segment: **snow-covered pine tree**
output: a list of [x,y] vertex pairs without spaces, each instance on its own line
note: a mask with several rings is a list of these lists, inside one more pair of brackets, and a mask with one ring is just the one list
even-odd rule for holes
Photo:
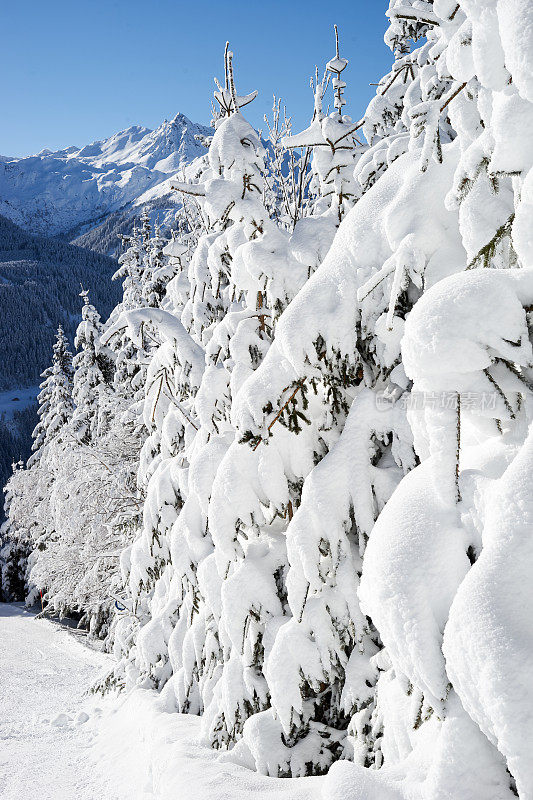
[[[164,251],[168,241],[161,235],[161,228],[157,222],[152,226],[148,210],[145,206],[140,218],[141,227],[139,231],[134,227],[132,235],[128,237],[123,237],[126,241],[128,248],[121,258],[121,268],[114,277],[125,277],[124,288],[124,298],[120,310],[129,310],[145,306],[154,308],[159,307],[164,297],[166,285],[174,275],[173,267],[180,265],[169,259]],[[177,215],[180,220],[184,216],[190,217],[186,212]],[[115,318],[118,313],[115,309]]]
[[[182,505],[179,478],[183,460],[179,456],[188,432],[197,429],[189,411],[191,399],[199,386],[204,364],[203,351],[189,336],[177,318],[167,310],[144,308],[124,313],[109,331],[127,329],[132,341],[139,341],[143,325],[149,323],[155,327],[162,344],[154,351],[147,374],[144,408],[144,423],[150,434],[143,447],[139,466],[138,483],[143,488],[144,506],[141,530],[131,547],[125,548],[120,559],[125,596],[123,600],[124,609],[114,628],[114,648],[118,661],[117,667],[100,682],[99,688],[105,690],[112,685],[127,686],[140,682],[153,686],[162,686],[169,676],[166,643],[162,646],[149,625],[154,614],[152,603],[157,582],[164,573],[170,559],[169,530]],[[145,647],[139,653],[141,636]]]
[[23,462],[18,461],[12,465],[13,472],[4,489],[4,511],[6,519],[0,528],[0,598],[2,602],[21,601],[26,599],[28,588],[26,580],[28,558],[33,548],[33,542],[30,532],[31,528],[27,519],[20,513],[24,498],[28,489],[25,479]]
[[[218,474],[241,470],[231,455],[235,433],[231,421],[231,405],[242,383],[261,361],[268,347],[273,325],[273,311],[285,304],[293,289],[289,281],[305,279],[305,272],[290,254],[287,234],[283,234],[269,218],[261,200],[264,153],[257,134],[242,117],[234,95],[231,56],[228,52],[227,82],[224,92],[232,94],[234,103],[216,129],[210,152],[210,158],[222,177],[206,187],[206,204],[209,210],[220,191],[226,205],[230,205],[229,219],[232,223],[213,245],[225,240],[228,257],[225,278],[230,306],[215,328],[206,349],[208,365],[199,394],[212,418],[206,417],[200,432],[218,446],[219,470],[212,473],[215,482],[195,502],[200,501],[208,530],[214,539],[215,551],[198,568],[199,593],[205,600],[210,625],[200,664],[190,658],[194,638],[188,632],[184,640],[184,668],[178,674],[178,698],[187,688],[186,680],[197,671],[200,678],[201,708],[204,712],[204,730],[214,746],[230,746],[239,736],[245,718],[268,701],[260,671],[262,656],[260,642],[257,637],[270,615],[269,609],[257,617],[257,629],[252,631],[246,624],[254,604],[254,588],[250,582],[250,595],[242,597],[238,617],[232,614],[236,570],[246,575],[253,569],[252,542],[249,552],[241,551],[240,563],[228,563],[223,551],[217,554],[216,523],[210,506],[217,491]],[[257,499],[244,493],[240,508],[235,508],[235,521],[246,527],[253,507],[257,505]],[[264,580],[276,596],[275,574],[278,565],[265,553]],[[217,596],[222,591],[222,604]]]
[[104,337],[108,342],[128,341],[134,349],[145,348],[147,329],[150,334],[151,347],[146,353],[140,420],[147,434],[137,463],[137,484],[143,500],[144,511],[134,543],[124,549],[121,559],[123,609],[115,621],[111,637],[118,666],[100,682],[99,688],[106,689],[113,685],[122,686],[145,680],[151,685],[162,686],[168,676],[165,666],[168,662],[166,645],[162,648],[165,658],[154,657],[153,662],[140,656],[137,649],[137,640],[140,631],[151,619],[151,604],[156,583],[170,560],[168,529],[182,505],[182,497],[173,473],[179,474],[177,459],[184,447],[187,429],[195,430],[195,424],[191,416],[190,405],[199,385],[204,363],[203,351],[190,338],[178,320],[189,296],[188,263],[190,256],[190,239],[197,224],[193,217],[194,209],[188,208],[186,223],[163,248],[163,260],[160,264],[161,240],[150,250],[157,253],[157,268],[143,285],[148,288],[152,279],[161,280],[166,289],[159,301],[165,310],[149,307],[116,309],[122,313],[112,315]]
[[143,300],[143,275],[146,268],[144,261],[147,246],[143,238],[143,234],[134,223],[131,235],[121,237],[122,245],[124,250],[119,259],[119,268],[113,276],[113,280],[122,279],[123,295],[122,302],[112,313],[111,317],[116,317],[120,311],[141,307],[146,304]]
[[82,320],[77,329],[75,340],[77,352],[73,360],[74,373],[72,394],[75,407],[72,423],[72,430],[75,440],[87,445],[103,432],[107,423],[102,412],[105,406],[103,395],[107,392],[113,377],[113,364],[108,354],[100,350],[100,338],[103,330],[99,314],[89,300],[88,291],[82,289],[80,295],[83,299]]
[[[175,284],[185,277],[185,284],[179,291],[186,292],[186,269],[188,249],[177,237],[167,244],[157,225],[152,238],[149,214],[145,211],[142,216],[140,234],[135,227],[133,233],[125,242],[126,249],[115,277],[123,277],[123,300],[114,310],[104,327],[102,341],[114,357],[115,368],[112,395],[107,395],[107,402],[111,404],[109,430],[100,443],[101,454],[121,464],[122,484],[112,492],[117,498],[112,518],[108,523],[113,541],[121,543],[120,552],[121,577],[117,582],[116,591],[126,604],[111,629],[107,644],[127,660],[133,637],[131,628],[137,626],[155,578],[168,556],[143,537],[142,510],[149,480],[161,457],[161,430],[154,423],[155,405],[159,407],[159,396],[168,411],[168,403],[163,399],[169,390],[158,379],[169,376],[169,364],[161,354],[169,355],[169,343],[158,335],[158,322],[151,324],[150,315],[166,300],[166,286],[175,277],[173,295],[179,294]],[[144,577],[136,586],[136,593],[144,596],[133,601],[127,590],[124,598],[124,588],[133,577],[131,573],[132,552],[134,563],[141,563]],[[128,315],[141,309],[147,309],[138,326],[128,327]],[[124,670],[111,677],[122,683]],[[178,359],[172,356],[172,379]],[[179,299],[174,295],[172,306],[176,309]],[[144,403],[145,389],[151,398]],[[135,614],[130,610],[135,605]]]
[[[212,245],[227,241],[226,281],[235,305],[216,326],[207,344],[208,365],[197,397],[203,402],[198,414],[211,446],[220,441],[218,458],[222,458],[211,485],[202,486],[202,495],[195,500],[206,520],[197,532],[210,531],[215,547],[213,554],[204,559],[198,568],[198,598],[193,592],[190,619],[182,615],[170,642],[173,650],[182,658],[173,662],[179,708],[204,710],[204,732],[215,747],[231,747],[240,736],[246,717],[268,706],[269,698],[262,670],[264,655],[263,639],[268,626],[284,612],[283,572],[285,560],[283,541],[275,527],[279,509],[286,516],[288,496],[284,503],[279,486],[265,488],[270,465],[235,439],[231,409],[242,384],[260,362],[268,346],[277,315],[283,310],[316,266],[321,248],[314,248],[318,235],[303,245],[310,220],[299,220],[291,237],[279,230],[259,203],[259,196],[241,191],[243,176],[235,173],[235,147],[228,136],[231,118],[217,126],[211,149],[218,148],[216,165],[226,180],[205,184],[205,206],[208,216],[214,199],[209,190],[223,188],[229,191],[231,225]],[[208,636],[204,646],[205,622],[202,606],[195,621],[194,612],[197,599],[203,599],[207,608]],[[176,525],[177,529],[194,499],[189,496]],[[206,454],[200,452],[194,469],[202,469]],[[250,130],[235,111],[236,121],[231,125]],[[237,238],[244,224],[249,241]],[[231,63],[225,91],[231,91]],[[192,260],[206,258],[199,249]],[[250,587],[243,596],[242,586]],[[212,357],[215,369],[208,364]],[[204,413],[211,412],[212,420]]]
[[[148,663],[154,658],[147,645],[153,645],[155,631],[169,629],[178,621],[169,643],[177,700],[183,710],[201,710],[205,702],[205,694],[200,698],[199,684],[204,673],[213,673],[213,655],[216,663],[220,658],[217,630],[213,628],[214,616],[207,629],[197,577],[197,564],[210,552],[206,515],[211,483],[198,484],[194,476],[210,462],[210,474],[229,445],[231,428],[228,417],[232,391],[231,380],[234,360],[244,359],[241,369],[250,370],[261,357],[262,341],[266,340],[268,313],[256,315],[258,286],[251,290],[251,310],[246,309],[245,292],[248,287],[232,282],[232,263],[239,246],[250,239],[260,237],[267,216],[261,201],[263,149],[255,132],[229,104],[240,104],[232,88],[231,54],[226,50],[226,85],[216,95],[221,110],[209,152],[210,171],[204,174],[202,185],[187,185],[178,187],[198,197],[203,214],[213,232],[202,237],[194,254],[189,272],[191,298],[182,315],[183,321],[207,349],[208,364],[192,412],[190,430],[198,429],[192,443],[182,456],[182,462],[187,466],[192,486],[181,486],[183,507],[173,526],[172,537],[176,544],[172,561],[156,588],[157,606],[153,602],[152,621],[140,635],[138,645]],[[232,354],[231,343],[237,332],[244,340],[240,350]],[[190,646],[196,635],[198,639],[192,663]],[[179,587],[178,606],[172,597],[175,587]],[[156,504],[152,513],[161,514]],[[179,466],[174,458],[174,471]],[[248,337],[249,347],[243,344]]]
[[38,398],[39,406],[39,421],[33,432],[33,455],[28,459],[27,468],[20,462],[14,466],[14,472],[6,487],[6,514],[7,520],[2,529],[3,546],[1,559],[4,563],[4,591],[7,596],[10,591],[18,599],[27,599],[31,604],[35,598],[35,589],[27,572],[36,556],[30,557],[32,553],[44,550],[51,533],[49,529],[47,505],[55,477],[50,458],[50,450],[64,441],[73,412],[72,389],[73,376],[72,357],[63,329],[59,326],[53,348],[52,365],[42,373],[43,380]]
[[33,454],[28,461],[29,468],[38,462],[45,447],[51,440],[65,434],[67,423],[73,415],[73,373],[72,354],[62,326],[59,326],[53,350],[53,356],[52,365],[41,375],[44,379],[40,386],[41,391],[38,396],[39,409],[38,407],[39,421],[33,432],[33,443],[32,448]]
[[[340,56],[338,32],[335,25],[336,54],[327,64],[322,82],[318,82],[318,70],[313,85],[315,101],[314,115],[310,126],[301,133],[286,137],[282,143],[289,148],[301,147],[313,149],[312,168],[316,178],[315,190],[320,197],[315,203],[315,213],[328,213],[334,217],[337,226],[343,217],[360,195],[360,189],[353,176],[356,159],[363,150],[362,144],[357,138],[356,134],[363,124],[363,120],[355,124],[348,115],[343,114],[343,108],[346,103],[344,96],[345,83],[342,76],[349,62]],[[331,78],[334,94],[333,104],[335,111],[328,115],[323,110],[323,100]]]
[[114,394],[109,398],[114,409],[111,413],[115,421],[111,423],[118,446],[122,427],[126,433],[127,448],[137,447],[139,456],[149,434],[144,424],[142,411],[147,374],[153,351],[157,348],[159,341],[152,327],[142,324],[139,336],[133,339],[129,334],[126,326],[116,326],[117,321],[126,313],[150,306],[158,308],[161,298],[162,287],[169,279],[163,275],[173,274],[174,267],[168,267],[169,260],[163,253],[164,241],[157,230],[154,238],[150,238],[149,216],[146,211],[141,218],[142,227],[140,234],[135,226],[131,236],[122,238],[126,250],[119,259],[119,269],[112,278],[123,278],[123,299],[113,310],[102,331],[102,351],[110,353],[114,364],[113,384]]
[[[145,237],[150,234],[149,221],[142,218],[142,233],[134,226],[131,235],[121,237],[124,251],[119,258],[119,268],[113,276],[113,280],[122,279],[123,296],[121,301],[113,310],[101,332],[113,325],[123,311],[133,310],[147,305],[146,291],[147,283],[149,240],[145,241]],[[148,341],[142,341],[139,349],[123,331],[115,336],[107,340],[107,345],[111,351],[114,364],[113,386],[118,396],[131,404],[135,399],[142,396],[148,358],[147,351]]]
[[[115,512],[116,497],[124,497],[124,474],[128,468],[127,459],[119,458],[114,462],[109,442],[110,422],[114,420],[111,359],[100,343],[101,326],[99,316],[88,300],[87,292],[82,291],[84,304],[76,338],[78,353],[73,360],[74,375],[70,375],[70,355],[60,332],[54,351],[54,364],[45,382],[41,420],[35,432],[40,446],[27,472],[28,486],[32,487],[35,508],[27,517],[34,522],[34,549],[28,563],[29,602],[35,599],[37,590],[41,590],[50,610],[63,614],[78,614],[94,635],[105,635],[110,603],[109,590],[115,574],[110,554],[124,543],[108,529],[109,516]],[[72,399],[69,393],[72,379]]]
[[[241,390],[232,417],[253,447],[272,447],[278,452],[284,476],[296,487],[293,510],[301,503],[286,531],[290,569],[287,580],[291,618],[277,632],[264,667],[275,711],[253,717],[245,727],[241,756],[267,773],[296,774],[326,770],[333,759],[353,754],[360,763],[380,763],[380,727],[371,723],[377,674],[379,637],[360,612],[356,598],[365,546],[375,520],[404,472],[415,465],[411,434],[401,405],[377,411],[382,391],[398,399],[409,386],[398,359],[405,316],[422,291],[424,272],[432,281],[443,275],[446,258],[453,258],[456,242],[445,234],[447,225],[442,200],[425,227],[416,221],[416,208],[409,208],[399,193],[400,175],[391,156],[391,174],[383,173],[368,201],[364,195],[342,223],[324,265],[300,293],[279,321],[274,342],[262,366]],[[427,61],[423,84],[417,71],[413,82],[434,106],[440,102],[447,83],[437,75],[426,44],[423,54],[412,53]],[[436,181],[434,165],[439,161],[438,141],[451,136],[446,114],[437,118],[439,137],[433,135],[435,157],[421,162]],[[417,162],[411,169],[424,192],[435,193],[420,175]],[[375,203],[388,209],[376,224]],[[422,143],[413,125],[413,148],[417,151]],[[274,738],[281,741],[278,749],[262,746]],[[369,190],[373,183],[365,181],[360,190]],[[433,226],[431,246],[426,233]],[[372,108],[365,125],[377,111]],[[417,102],[414,85],[410,96]],[[432,247],[439,242],[442,253]]]
[[[436,65],[439,55],[433,35],[433,27],[428,20],[432,17],[432,3],[423,3],[424,8],[415,0],[401,1],[390,5],[388,13],[390,24],[384,39],[394,53],[395,62],[390,72],[379,80],[376,94],[366,110],[362,130],[370,146],[356,164],[355,177],[363,192],[369,189],[394,161],[409,149],[411,120],[410,109],[424,101],[441,96],[448,85],[445,72],[441,74]],[[454,138],[445,115],[438,118],[438,141],[442,143]],[[423,117],[420,124],[418,132],[423,131]],[[435,126],[431,135],[436,135]],[[411,5],[415,10],[410,12]]]
[[[208,683],[210,693],[215,682],[211,701],[204,691],[202,695],[204,710],[203,729],[215,747],[230,747],[240,738],[246,718],[268,707],[270,700],[264,673],[265,639],[283,616],[286,600],[284,582],[286,559],[283,532],[285,520],[292,515],[291,491],[297,493],[297,487],[290,487],[278,461],[269,459],[269,452],[253,450],[234,433],[233,408],[242,385],[262,359],[270,340],[269,331],[274,328],[276,319],[306,280],[316,263],[303,265],[313,248],[312,219],[299,220],[292,236],[284,235],[262,211],[261,226],[256,225],[259,213],[245,196],[247,207],[237,202],[229,217],[235,221],[230,231],[234,237],[236,224],[245,222],[253,209],[252,225],[256,228],[249,242],[241,242],[231,255],[228,273],[229,284],[237,298],[240,293],[247,306],[253,308],[253,299],[258,296],[254,316],[259,319],[261,349],[248,346],[252,360],[243,345],[253,332],[253,327],[240,324],[233,335],[232,328],[236,315],[229,313],[217,326],[207,346],[207,356],[211,351],[230,373],[227,411],[222,404],[216,431],[226,430],[226,441],[231,443],[214,476],[206,522],[215,546],[213,555],[205,559],[198,570],[200,595],[209,599],[222,650],[222,661],[219,679]],[[202,653],[202,663],[193,655],[201,637],[186,633],[188,669],[183,670],[186,676],[201,675],[203,663],[216,670],[216,652]],[[295,252],[307,233],[310,239],[307,252],[302,260],[295,259]],[[202,385],[215,384],[208,365]],[[211,147],[217,143],[218,127]]]
[[167,241],[161,234],[160,226],[156,223],[154,227],[154,234],[149,241],[149,250],[147,256],[148,265],[144,275],[142,295],[148,307],[160,307],[164,299],[167,285],[177,272],[181,272],[183,267],[181,259],[187,251],[184,247],[181,252],[177,252],[173,258],[168,257],[171,255],[167,251]]
[[[121,356],[127,350],[134,357],[135,379],[128,396],[135,397],[128,414],[130,424],[135,420],[137,430],[144,440],[137,464],[137,483],[141,507],[157,509],[157,501],[144,502],[148,491],[157,492],[157,479],[151,480],[163,461],[178,454],[183,446],[183,418],[187,419],[187,406],[197,389],[198,373],[190,367],[198,363],[197,352],[181,348],[182,339],[176,339],[170,322],[180,317],[189,296],[188,263],[204,224],[195,201],[185,201],[176,214],[177,227],[172,233],[172,240],[165,244],[157,226],[153,237],[143,244],[136,231],[127,241],[119,276],[124,277],[125,301],[117,307],[106,324],[104,339],[117,353],[117,360],[127,365],[129,359]],[[142,666],[135,666],[137,656],[136,641],[138,630],[150,620],[150,605],[155,583],[170,558],[168,544],[157,516],[144,522],[135,511],[129,525],[136,526],[135,541],[123,550],[120,561],[122,610],[115,620],[109,639],[119,664],[99,685],[105,690],[111,685],[131,684],[144,674]],[[202,159],[197,172],[201,175],[206,166]],[[115,383],[117,392],[121,392],[117,369]],[[126,312],[134,312],[145,309],[144,314],[131,316]],[[134,295],[130,288],[135,284],[138,288]],[[156,309],[160,306],[166,310],[162,315]],[[173,502],[181,503],[173,494]],[[168,508],[162,516],[168,518]]]
[[152,228],[150,220],[150,215],[146,206],[143,209],[140,219],[141,223],[141,238],[142,246],[145,256],[147,262],[148,259],[151,247],[150,248],[151,232]]

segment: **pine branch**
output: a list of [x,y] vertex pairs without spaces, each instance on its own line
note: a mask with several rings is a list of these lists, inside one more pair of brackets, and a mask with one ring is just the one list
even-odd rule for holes
[[[286,402],[278,412],[275,417],[268,426],[267,430],[270,432],[271,429],[281,416],[283,412],[287,407],[289,403],[293,400],[299,390],[303,389],[303,386],[305,379],[303,379],[298,382],[298,384],[293,392]],[[260,437],[253,449],[255,451],[263,440],[263,437]]]
[[441,108],[440,109],[440,113],[442,113],[452,100],[466,87],[467,83],[465,82],[459,86],[445,102]]
[[507,220],[499,227],[490,241],[482,247],[466,268],[468,270],[476,268],[476,263],[482,259],[484,268],[488,268],[491,260],[495,254],[497,245],[507,236],[511,237],[513,223],[515,216],[514,211]]

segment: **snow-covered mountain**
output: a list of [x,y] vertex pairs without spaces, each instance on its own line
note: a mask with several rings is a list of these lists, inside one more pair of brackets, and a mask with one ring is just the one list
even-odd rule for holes
[[[205,153],[206,149],[198,138],[211,134],[210,128],[192,122],[182,114],[178,114],[170,121],[166,120],[154,131],[141,126],[133,126],[108,138],[79,148],[72,146],[56,152],[44,150],[37,155],[16,159],[0,156],[0,213],[27,230],[40,235],[65,237],[71,240],[104,223],[110,214],[131,218],[145,203],[160,208],[175,204],[165,180]],[[98,236],[93,236],[92,246],[98,245]]]

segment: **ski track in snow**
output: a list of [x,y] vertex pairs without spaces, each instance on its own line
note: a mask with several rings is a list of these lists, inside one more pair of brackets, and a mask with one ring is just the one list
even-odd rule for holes
[[[108,656],[88,648],[64,627],[50,621],[38,619],[21,604],[0,604],[0,798],[7,800],[249,800],[319,800],[322,781],[318,778],[285,779],[267,778],[228,761],[200,742],[200,718],[165,712],[160,697],[151,691],[138,690],[119,698],[86,696],[87,686],[111,664]],[[72,718],[61,724],[52,724],[62,714]],[[75,718],[84,711],[89,718],[82,723]]]

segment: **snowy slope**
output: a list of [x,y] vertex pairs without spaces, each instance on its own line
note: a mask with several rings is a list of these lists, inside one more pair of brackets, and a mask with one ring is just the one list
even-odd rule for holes
[[11,160],[0,159],[0,213],[27,230],[48,236],[63,235],[70,239],[101,222],[111,213],[124,209],[196,158],[205,154],[205,148],[194,136],[210,135],[211,129],[192,122],[182,114],[177,114],[171,122],[166,120],[154,131],[136,125],[101,141],[94,142],[81,148],[71,147],[55,152],[44,150],[37,155]]
[[265,777],[230,763],[199,742],[199,718],[192,716],[165,713],[156,693],[138,689],[119,703],[112,697],[103,698],[84,694],[87,687],[110,662],[107,656],[89,649],[82,644],[76,631],[69,632],[55,623],[38,619],[19,604],[0,604],[0,781],[2,800],[25,800],[30,797],[45,800],[238,800],[254,797],[258,800],[319,800],[322,783],[320,778],[286,780]]
[[91,756],[100,771],[105,774],[115,768],[124,779],[123,788],[130,800],[251,800],[321,800],[323,781],[322,777],[288,778],[268,777],[231,762],[225,753],[218,753],[206,745],[201,736],[201,719],[195,715],[168,713],[160,696],[154,691],[137,688],[123,698],[120,706],[104,703],[104,713],[98,723],[98,736],[95,740]]
[[[32,797],[47,800],[93,800],[97,797],[119,800],[123,798],[113,787],[111,777],[92,769],[86,758],[89,734],[86,724],[74,724],[87,684],[107,662],[106,656],[86,648],[60,627],[49,622],[39,621],[19,605],[0,604],[0,786],[3,800],[21,800]],[[58,715],[67,711],[73,722],[70,726],[59,725]]]

